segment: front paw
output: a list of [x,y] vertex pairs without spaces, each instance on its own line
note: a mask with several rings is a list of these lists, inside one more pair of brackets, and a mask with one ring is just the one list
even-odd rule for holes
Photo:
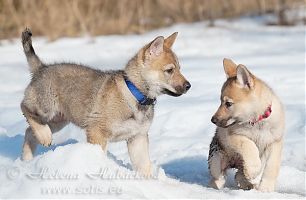
[[244,190],[250,190],[255,188],[255,185],[247,181],[243,182],[238,182],[238,184],[240,187],[241,188]]
[[273,192],[275,189],[275,184],[273,183],[261,182],[258,187],[257,189],[262,192]]
[[250,166],[245,166],[244,168],[244,172],[243,170],[245,176],[248,180],[252,180],[254,179],[261,173],[262,167],[261,163],[259,163],[251,166],[249,165]]
[[255,186],[255,185],[248,180],[241,172],[237,172],[235,176],[235,179],[238,186],[244,190],[250,190],[256,187]]

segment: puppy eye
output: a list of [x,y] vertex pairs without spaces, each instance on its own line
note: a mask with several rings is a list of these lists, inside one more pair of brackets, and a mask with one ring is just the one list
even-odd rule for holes
[[232,106],[233,103],[231,102],[225,102],[225,106],[228,107]]
[[172,69],[168,69],[164,71],[168,73],[168,74],[172,74],[173,73],[173,69],[171,68]]

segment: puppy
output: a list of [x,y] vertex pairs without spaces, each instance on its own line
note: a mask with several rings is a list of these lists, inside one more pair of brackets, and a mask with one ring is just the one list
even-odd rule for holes
[[[264,192],[269,192],[274,191],[280,166],[283,138],[285,126],[285,118],[284,109],[280,100],[264,82],[257,78],[243,65],[237,65],[228,59],[224,59],[223,64],[227,79],[222,88],[221,93],[221,104],[217,111],[213,116],[211,120],[217,127],[215,135],[212,140],[210,146],[208,162],[211,179],[208,186],[218,189],[222,188],[226,179],[226,171],[229,167],[238,169],[235,178],[236,182],[242,189],[247,190],[254,188]],[[254,184],[253,180],[263,171],[259,185]]]
[[148,133],[154,114],[154,106],[157,96],[164,94],[179,96],[185,93],[190,89],[191,85],[180,72],[179,60],[171,49],[178,33],[174,33],[165,40],[161,35],[142,48],[127,64],[124,70],[110,71],[102,71],[71,63],[44,64],[35,53],[31,39],[32,33],[26,28],[22,34],[22,43],[32,77],[31,81],[25,91],[23,100],[21,104],[21,109],[30,126],[26,129],[22,159],[26,161],[32,159],[38,144],[45,146],[50,146],[52,142],[52,134],[59,131],[69,123],[73,123],[85,130],[88,143],[99,144],[106,153],[106,143],[126,140],[133,169],[145,176],[150,176],[150,162],[148,150]]

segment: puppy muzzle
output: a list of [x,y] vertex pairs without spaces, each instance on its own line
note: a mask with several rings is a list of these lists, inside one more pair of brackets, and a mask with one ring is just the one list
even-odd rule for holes
[[213,116],[211,119],[211,122],[219,127],[226,128],[233,125],[237,122],[236,120],[232,118],[222,119],[218,119],[218,118]]
[[181,86],[177,86],[173,89],[175,89],[175,92],[171,91],[167,89],[164,89],[163,93],[166,94],[170,95],[171,96],[177,97],[183,95],[181,94],[185,94],[191,87],[191,84],[187,81]]

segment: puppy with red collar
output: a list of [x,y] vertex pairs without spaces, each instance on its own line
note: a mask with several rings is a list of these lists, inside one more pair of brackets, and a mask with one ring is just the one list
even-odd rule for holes
[[[211,119],[212,123],[217,125],[216,132],[210,145],[208,162],[211,179],[208,186],[217,189],[221,189],[225,183],[226,177],[226,171],[229,167],[238,169],[235,178],[236,182],[242,189],[247,190],[255,188],[263,192],[274,192],[280,166],[283,138],[285,126],[285,118],[284,109],[281,102],[268,85],[256,77],[243,65],[237,65],[228,59],[224,59],[223,64],[227,79],[222,88],[221,93],[221,105]],[[254,179],[263,171],[259,184],[255,184]]]

